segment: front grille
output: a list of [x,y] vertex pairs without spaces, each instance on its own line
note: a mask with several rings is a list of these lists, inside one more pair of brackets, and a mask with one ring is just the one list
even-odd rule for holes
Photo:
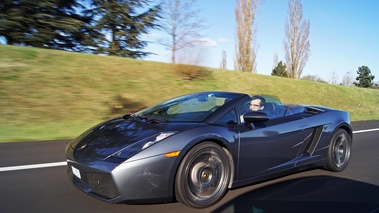
[[91,173],[86,173],[88,183],[92,191],[98,194],[108,198],[114,198],[119,196],[119,194],[115,184],[114,185],[113,179],[111,175],[106,173],[95,173],[89,172]]

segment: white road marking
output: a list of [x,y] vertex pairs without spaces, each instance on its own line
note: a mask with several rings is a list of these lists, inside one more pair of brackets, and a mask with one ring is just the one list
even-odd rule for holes
[[370,132],[375,131],[379,131],[379,128],[375,128],[377,129],[373,129],[361,130],[353,131],[354,134],[361,133]]
[[[4,167],[0,167],[0,172],[13,171],[30,169],[43,168],[53,167],[62,166],[66,166],[68,162],[64,161],[62,162],[47,163],[37,164],[28,165],[14,166]],[[375,128],[377,129],[373,129],[361,130],[353,131],[354,134],[369,132],[375,131],[379,131],[379,128]]]
[[63,162],[45,163],[40,164],[24,165],[18,166],[0,167],[0,172],[12,171],[21,170],[31,169],[42,168],[52,167],[63,166],[67,165],[67,162],[65,161]]

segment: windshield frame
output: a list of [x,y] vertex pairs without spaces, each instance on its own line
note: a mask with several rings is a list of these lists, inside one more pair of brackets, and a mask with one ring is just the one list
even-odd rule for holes
[[239,98],[245,95],[240,93],[209,91],[211,92],[205,92],[193,93],[181,96],[167,100],[137,112],[132,115],[132,117],[137,118],[139,117],[148,120],[151,118],[155,119],[159,119],[165,122],[202,122],[217,111],[219,110],[229,102],[233,102]]

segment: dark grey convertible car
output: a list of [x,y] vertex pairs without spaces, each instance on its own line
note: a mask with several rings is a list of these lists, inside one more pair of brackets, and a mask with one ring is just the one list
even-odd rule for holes
[[227,92],[199,92],[175,98],[135,113],[104,122],[88,130],[68,144],[66,151],[68,168],[67,173],[69,179],[77,188],[97,198],[110,203],[151,203],[179,201],[186,205],[197,208],[209,207],[219,201],[225,194],[230,189],[313,168],[322,168],[333,171],[341,171],[348,165],[352,144],[352,132],[349,114],[343,111],[317,106],[289,105],[281,104],[278,99],[268,96],[250,96],[246,94]]

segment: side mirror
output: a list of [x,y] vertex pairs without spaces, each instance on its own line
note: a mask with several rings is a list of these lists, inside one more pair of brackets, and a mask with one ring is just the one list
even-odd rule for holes
[[254,112],[250,112],[246,113],[243,117],[245,122],[247,123],[260,122],[268,121],[269,119],[268,115],[267,114],[263,112],[256,111]]

